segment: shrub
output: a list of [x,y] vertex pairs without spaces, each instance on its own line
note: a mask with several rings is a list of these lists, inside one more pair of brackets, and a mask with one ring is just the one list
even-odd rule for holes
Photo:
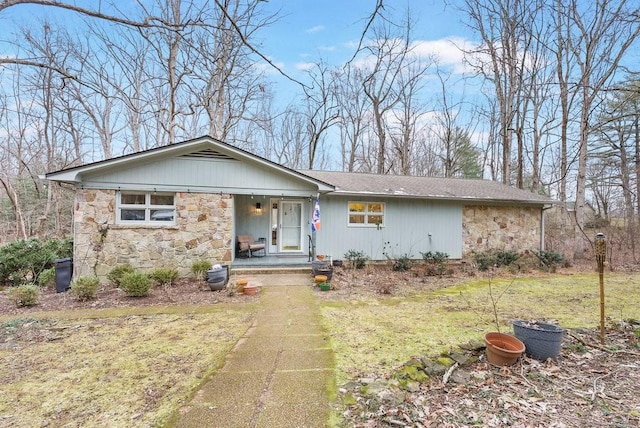
[[179,275],[178,271],[176,269],[168,268],[159,268],[152,271],[148,276],[159,285],[163,285],[168,284],[170,285],[178,279]]
[[56,283],[55,267],[51,267],[41,272],[38,277],[37,280],[38,285],[43,288],[51,288],[55,287]]
[[127,296],[136,297],[140,297],[148,295],[152,285],[152,282],[148,275],[140,273],[132,272],[130,273],[125,273],[120,279],[120,288],[125,292]]
[[425,253],[421,253],[424,261],[426,265],[426,274],[429,276],[442,276],[446,271],[446,262],[450,256],[446,253],[437,251],[433,252],[430,251]]
[[113,268],[107,275],[107,279],[109,279],[115,286],[120,287],[122,278],[125,274],[134,273],[134,268],[130,264],[126,263],[126,264],[119,265]]
[[193,263],[191,267],[191,271],[194,277],[200,279],[206,280],[207,271],[211,269],[212,265],[212,262],[208,260],[200,260]]
[[540,262],[540,266],[545,270],[550,272],[554,272],[559,264],[564,260],[564,256],[559,253],[551,251],[540,251],[539,253],[534,250],[533,252],[538,258]]
[[491,267],[495,265],[495,258],[489,253],[474,253],[474,259],[477,265],[479,270],[484,271],[488,270]]
[[39,288],[32,284],[25,284],[14,288],[10,290],[8,296],[9,300],[13,302],[17,307],[24,307],[33,306],[38,303],[39,295]]
[[35,239],[29,240],[19,240],[0,247],[0,284],[10,285],[14,286],[36,282],[41,272],[52,267],[55,260],[59,258],[72,257],[73,247],[71,239],[42,241]]
[[71,289],[72,293],[81,301],[89,300],[94,298],[96,294],[99,284],[99,279],[96,277],[80,277],[72,282]]
[[497,267],[505,266],[509,266],[519,259],[519,255],[512,251],[497,251],[495,254],[495,259]]
[[408,254],[405,254],[399,258],[393,263],[392,268],[393,271],[404,272],[410,270],[411,268],[412,263],[410,258]]
[[354,250],[349,250],[344,256],[350,263],[351,267],[358,269],[362,269],[366,266],[366,262],[368,258],[363,252]]

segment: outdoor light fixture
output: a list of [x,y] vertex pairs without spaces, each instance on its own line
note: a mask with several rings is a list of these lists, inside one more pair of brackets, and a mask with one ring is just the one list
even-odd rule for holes
[[255,208],[256,208],[256,212],[257,214],[261,214],[262,212],[262,207],[260,202],[257,202]]

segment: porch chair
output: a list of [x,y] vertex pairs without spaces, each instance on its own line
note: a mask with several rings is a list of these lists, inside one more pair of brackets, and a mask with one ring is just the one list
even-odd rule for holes
[[262,251],[265,256],[265,243],[260,241],[255,241],[250,233],[243,235],[237,235],[237,249],[238,253],[242,253],[246,252],[249,258],[253,256],[257,252]]

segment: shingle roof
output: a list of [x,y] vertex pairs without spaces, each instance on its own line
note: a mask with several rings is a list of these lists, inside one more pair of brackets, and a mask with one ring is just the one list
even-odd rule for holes
[[407,197],[431,199],[462,200],[484,202],[501,202],[540,205],[557,203],[549,197],[488,180],[427,177],[405,176],[308,170],[302,170],[298,172],[335,186],[335,193],[339,194]]

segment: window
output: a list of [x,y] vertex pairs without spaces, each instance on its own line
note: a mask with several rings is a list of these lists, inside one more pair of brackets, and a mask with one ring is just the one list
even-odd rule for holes
[[384,225],[384,210],[385,208],[384,203],[376,202],[349,202],[349,218],[348,222],[349,226],[377,227]]
[[119,192],[117,200],[117,223],[124,224],[174,224],[175,212],[175,194],[148,192]]

